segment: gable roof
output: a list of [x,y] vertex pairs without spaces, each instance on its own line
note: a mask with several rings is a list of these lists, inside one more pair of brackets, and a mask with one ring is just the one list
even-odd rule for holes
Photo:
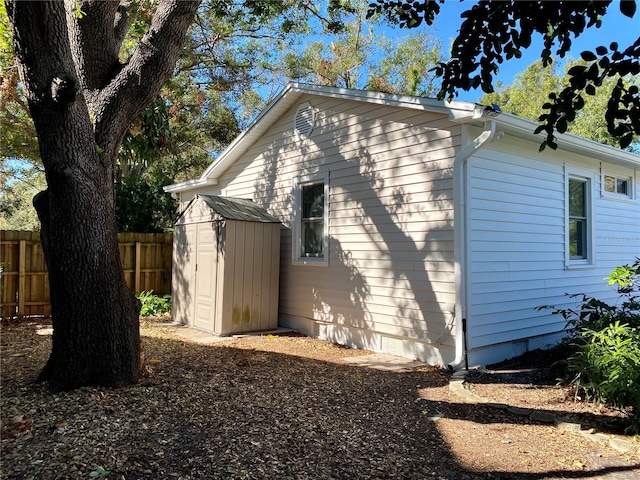
[[[429,112],[446,114],[453,123],[482,125],[488,121],[494,121],[501,130],[529,140],[541,142],[543,137],[533,133],[538,125],[536,122],[496,110],[473,102],[459,101],[447,102],[429,98],[305,84],[291,82],[275,98],[250,124],[213,162],[199,178],[165,187],[165,191],[173,193],[197,189],[202,186],[217,185],[219,177],[263,135],[304,95],[338,99],[346,101],[356,101]],[[640,167],[640,156],[571,134],[556,134],[559,148],[587,155],[597,155],[605,160],[620,164]]]
[[196,207],[196,204],[201,203],[205,205],[195,214],[197,221],[212,221],[231,220],[264,223],[280,223],[280,221],[265,210],[250,200],[228,197],[198,194],[194,197],[180,215],[175,220],[174,224],[179,225],[184,223]]

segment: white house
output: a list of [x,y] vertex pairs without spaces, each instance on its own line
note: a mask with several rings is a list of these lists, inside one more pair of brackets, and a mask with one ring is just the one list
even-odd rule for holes
[[495,362],[557,341],[565,325],[561,317],[534,308],[545,304],[570,305],[567,293],[584,293],[615,302],[618,294],[603,280],[615,266],[633,262],[640,254],[639,156],[568,134],[558,136],[558,149],[538,152],[542,137],[533,135],[536,123],[477,104],[457,101],[449,103],[423,98],[291,83],[197,179],[167,187],[185,206],[197,193],[250,199],[282,221],[280,257],[279,324],[343,344],[455,367]]

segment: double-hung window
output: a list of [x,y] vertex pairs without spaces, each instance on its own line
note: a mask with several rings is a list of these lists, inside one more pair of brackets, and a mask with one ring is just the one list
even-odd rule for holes
[[293,263],[304,264],[328,265],[328,234],[328,174],[324,174],[317,176],[294,179],[293,192],[294,203],[293,214]]
[[570,174],[567,179],[566,198],[567,211],[566,224],[566,254],[568,266],[585,266],[593,264],[594,257],[593,246],[593,233],[592,182],[592,176],[582,176]]

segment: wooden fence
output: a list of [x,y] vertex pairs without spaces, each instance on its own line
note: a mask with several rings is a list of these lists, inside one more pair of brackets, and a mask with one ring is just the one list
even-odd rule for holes
[[[50,315],[51,309],[49,293],[49,280],[40,240],[39,232],[21,231],[2,231],[0,233],[0,261],[2,268],[0,287],[0,317],[7,317],[37,315]],[[171,282],[172,234],[162,234],[120,233],[118,237],[120,246],[120,254],[127,284],[136,293],[152,290],[159,295],[169,294]]]

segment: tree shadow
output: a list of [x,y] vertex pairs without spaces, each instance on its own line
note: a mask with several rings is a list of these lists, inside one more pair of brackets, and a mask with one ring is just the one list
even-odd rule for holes
[[[441,369],[425,368],[401,372],[386,372],[313,358],[323,342],[297,337],[277,339],[285,344],[271,350],[270,339],[262,337],[260,346],[249,341],[203,345],[155,336],[145,338],[155,373],[139,385],[120,389],[86,388],[67,393],[62,398],[47,392],[39,385],[9,381],[3,376],[3,400],[11,405],[11,415],[25,414],[24,419],[33,421],[28,434],[3,439],[3,472],[10,478],[47,478],[51,470],[60,478],[73,475],[68,469],[76,466],[88,471],[99,465],[116,477],[151,478],[187,477],[196,478],[295,478],[299,479],[362,478],[376,479],[399,478],[485,479],[597,478],[609,473],[637,471],[640,463],[594,468],[578,472],[561,469],[536,473],[516,471],[489,471],[466,467],[439,430],[438,423],[425,416],[425,410],[442,412],[447,418],[470,419],[477,423],[522,423],[518,416],[493,417],[480,405],[425,400],[419,396],[419,390],[447,386],[449,374]],[[45,339],[34,334],[28,348],[22,342],[15,346],[32,360],[22,359],[28,370],[30,362],[44,351],[37,345]],[[80,460],[68,456],[78,442],[83,445]],[[29,462],[15,452],[30,451]],[[21,360],[3,356],[3,364]],[[3,371],[17,372],[14,367]]]
[[[289,228],[282,231],[280,317],[300,317],[320,324],[314,333],[338,342],[415,357],[433,364],[447,364],[455,359],[455,319],[453,238],[452,159],[457,133],[442,128],[442,117],[427,114],[408,116],[406,112],[392,109],[382,120],[373,111],[358,115],[359,123],[353,123],[354,114],[335,106],[334,110],[318,107],[318,125],[309,138],[295,139],[280,125],[270,140],[249,152],[244,164],[222,179],[232,192],[235,181],[245,167],[261,171],[253,183],[253,199],[281,220]],[[330,204],[329,237],[329,265],[327,269],[291,265],[292,179],[297,176],[307,176],[329,171]],[[428,140],[433,140],[438,150],[447,149],[448,163],[432,153]],[[418,145],[407,139],[417,134],[423,135],[424,144]],[[288,295],[295,284],[295,308]],[[396,152],[384,148],[385,143],[393,144]],[[305,279],[305,291],[300,291],[301,277]],[[294,115],[292,110],[282,118]]]

